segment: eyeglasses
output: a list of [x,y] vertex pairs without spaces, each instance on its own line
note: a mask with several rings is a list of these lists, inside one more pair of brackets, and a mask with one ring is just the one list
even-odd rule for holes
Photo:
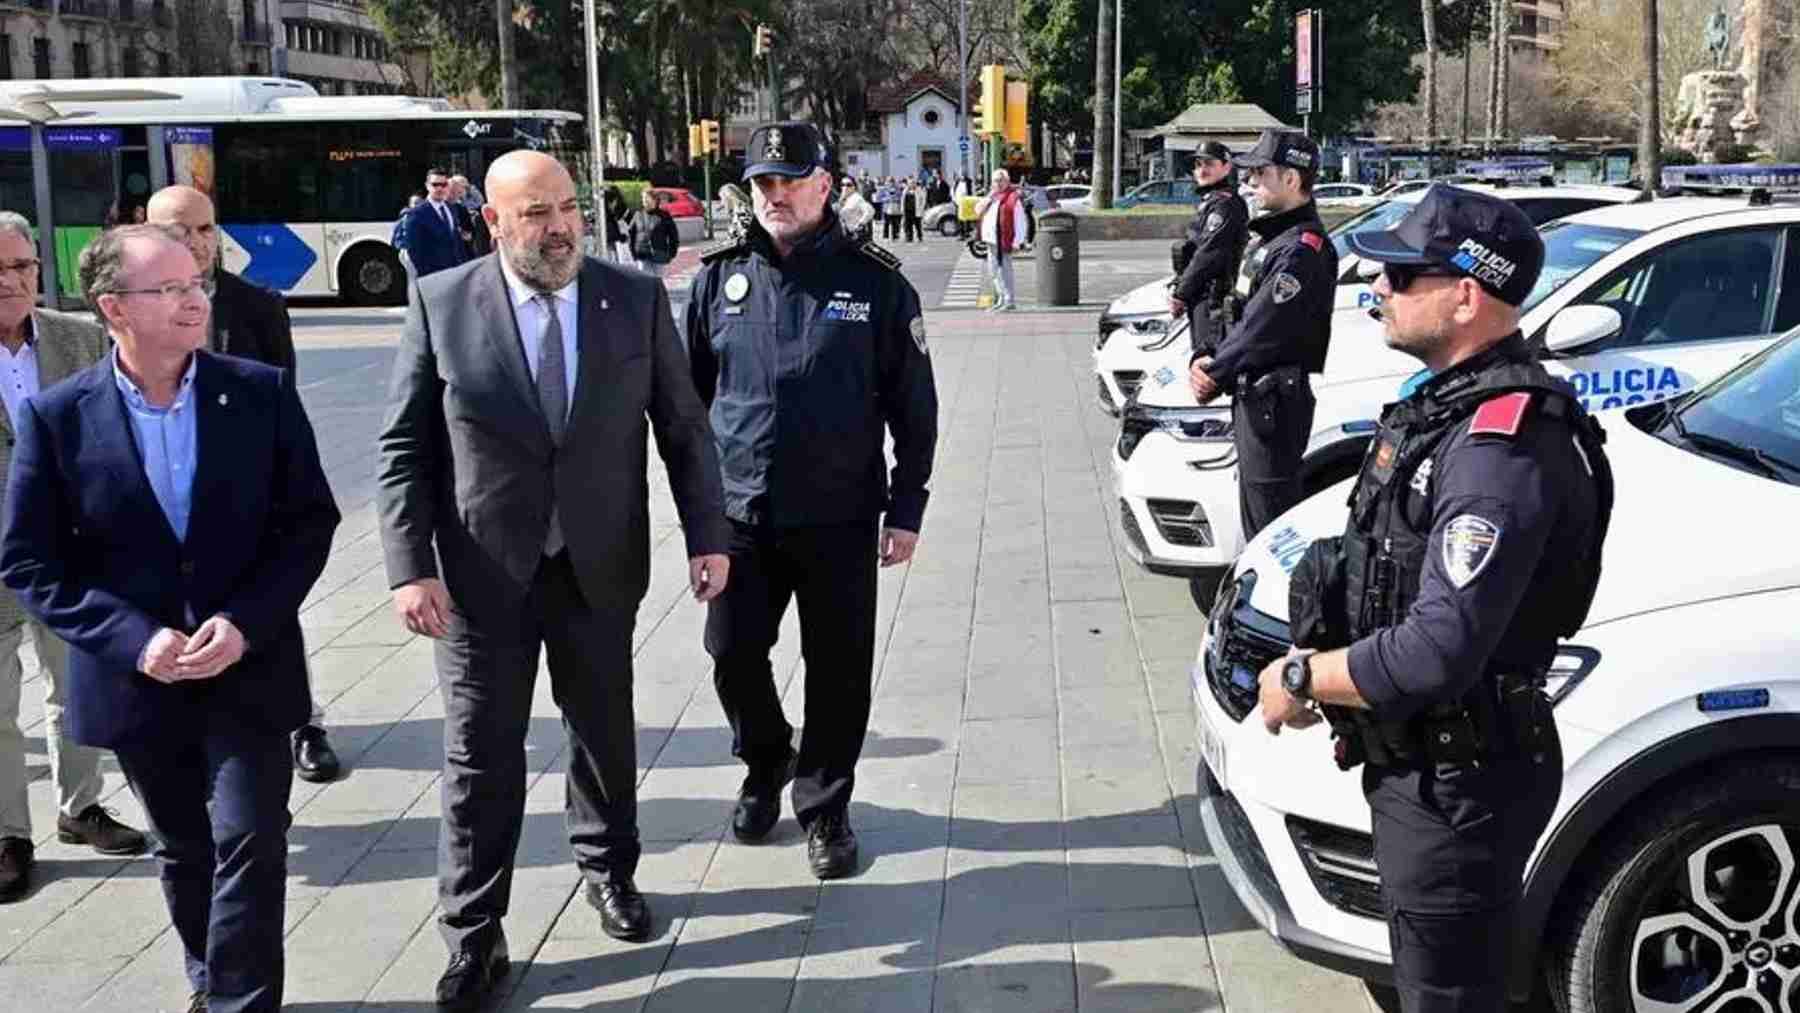
[[167,300],[185,297],[191,294],[197,294],[210,300],[213,294],[213,283],[210,278],[197,277],[187,282],[168,282],[158,286],[133,289],[115,289],[103,294],[128,295],[132,294],[155,295]]
[[450,183],[447,181],[429,181],[428,186],[432,188],[447,187]]
[[1390,290],[1395,293],[1405,292],[1417,279],[1425,277],[1445,277],[1456,278],[1465,277],[1460,272],[1433,265],[1412,265],[1388,263],[1382,265],[1381,273],[1386,277]]
[[40,263],[38,259],[26,259],[22,260],[0,262],[0,274],[13,274],[31,276],[37,273]]

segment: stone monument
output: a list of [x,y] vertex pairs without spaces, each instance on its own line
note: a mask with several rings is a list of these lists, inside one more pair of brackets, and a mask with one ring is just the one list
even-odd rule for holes
[[[1682,79],[1677,99],[1679,124],[1678,146],[1692,153],[1703,162],[1716,162],[1726,146],[1751,143],[1760,121],[1755,109],[1750,103],[1756,93],[1756,83],[1742,71],[1725,69],[1730,49],[1730,20],[1722,1],[1705,24],[1705,45],[1712,59],[1713,68],[1687,74]],[[1760,27],[1759,23],[1755,59],[1752,64],[1760,63]],[[1746,0],[1747,5],[1758,5],[1760,0]]]

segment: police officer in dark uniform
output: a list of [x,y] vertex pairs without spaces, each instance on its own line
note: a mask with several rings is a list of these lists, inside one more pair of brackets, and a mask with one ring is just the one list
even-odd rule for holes
[[1318,146],[1302,132],[1281,129],[1265,131],[1254,148],[1236,160],[1256,188],[1260,215],[1248,222],[1252,237],[1245,251],[1233,295],[1234,322],[1214,355],[1197,354],[1190,368],[1190,384],[1200,404],[1231,392],[1243,533],[1247,539],[1301,499],[1301,460],[1310,434],[1315,405],[1308,374],[1323,371],[1329,339],[1338,261],[1311,196],[1320,161]]
[[1230,149],[1219,142],[1208,142],[1199,149],[1192,170],[1202,199],[1181,243],[1177,277],[1170,294],[1170,312],[1173,317],[1187,316],[1193,356],[1214,356],[1227,327],[1231,293],[1248,236],[1249,209],[1239,192]]
[[1345,649],[1297,650],[1261,672],[1260,703],[1269,732],[1318,722],[1309,700],[1325,706],[1341,767],[1362,765],[1398,991],[1407,1013],[1501,1011],[1524,864],[1556,807],[1562,779],[1561,745],[1542,686],[1558,640],[1581,627],[1593,595],[1612,501],[1612,480],[1599,429],[1568,386],[1538,365],[1519,331],[1519,309],[1543,268],[1544,248],[1530,221],[1507,200],[1439,184],[1393,229],[1351,234],[1350,249],[1384,268],[1376,286],[1389,345],[1422,359],[1430,376],[1385,411],[1356,486],[1347,534],[1313,543],[1296,567],[1290,591],[1296,645]]
[[[857,842],[846,817],[869,716],[875,629],[877,569],[911,559],[925,509],[936,441],[937,401],[920,300],[891,253],[847,235],[830,206],[829,152],[811,124],[786,122],[760,125],[751,135],[744,180],[752,185],[755,219],[741,239],[704,253],[687,309],[687,338],[696,387],[710,407],[732,533],[730,583],[709,608],[704,644],[715,661],[715,687],[733,731],[733,752],[748,768],[733,818],[733,833],[746,843],[763,839],[779,819],[781,789],[792,779],[795,816],[807,832],[810,867],[820,880],[844,876],[857,868]],[[797,599],[806,676],[804,731],[796,754],[768,657],[790,599]],[[895,466],[887,473],[883,432],[893,437]]]

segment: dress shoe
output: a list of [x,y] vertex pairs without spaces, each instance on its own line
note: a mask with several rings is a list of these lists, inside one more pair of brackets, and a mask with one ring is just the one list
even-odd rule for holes
[[788,757],[775,769],[753,770],[744,779],[733,815],[732,826],[734,834],[740,842],[753,843],[763,840],[780,820],[781,792],[794,777],[797,753],[790,751]]
[[34,844],[28,839],[14,837],[0,838],[0,903],[9,902],[19,899],[29,889],[34,863]]
[[501,936],[488,948],[471,947],[454,952],[436,987],[436,1002],[439,1007],[460,1013],[477,1009],[486,997],[506,976],[511,967],[505,938]]
[[191,994],[190,1001],[185,1013],[208,1013],[209,1007],[208,994],[201,992]]
[[841,878],[855,871],[858,859],[858,843],[845,814],[838,813],[820,815],[810,826],[808,834],[808,858],[813,873],[820,880]]
[[74,817],[58,815],[58,840],[63,843],[88,845],[100,854],[120,856],[141,854],[149,843],[143,833],[116,820],[110,812],[99,804],[93,804]]
[[649,939],[651,932],[651,915],[646,901],[630,878],[607,880],[598,885],[590,884],[587,889],[587,900],[601,915],[602,927],[608,936],[625,941],[637,942]]
[[293,738],[294,764],[298,778],[313,783],[324,783],[334,780],[339,776],[341,769],[339,758],[328,742],[326,731],[320,726],[308,725],[295,732]]

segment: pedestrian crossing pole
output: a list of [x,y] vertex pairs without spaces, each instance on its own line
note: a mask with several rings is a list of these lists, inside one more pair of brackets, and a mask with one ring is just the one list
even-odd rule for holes
[[598,67],[599,55],[596,24],[595,0],[584,0],[586,55],[586,70],[588,93],[588,119],[590,138],[590,178],[591,200],[595,209],[598,234],[597,248],[602,259],[614,259],[615,252],[610,241],[604,194],[605,180],[603,163],[604,155]]

